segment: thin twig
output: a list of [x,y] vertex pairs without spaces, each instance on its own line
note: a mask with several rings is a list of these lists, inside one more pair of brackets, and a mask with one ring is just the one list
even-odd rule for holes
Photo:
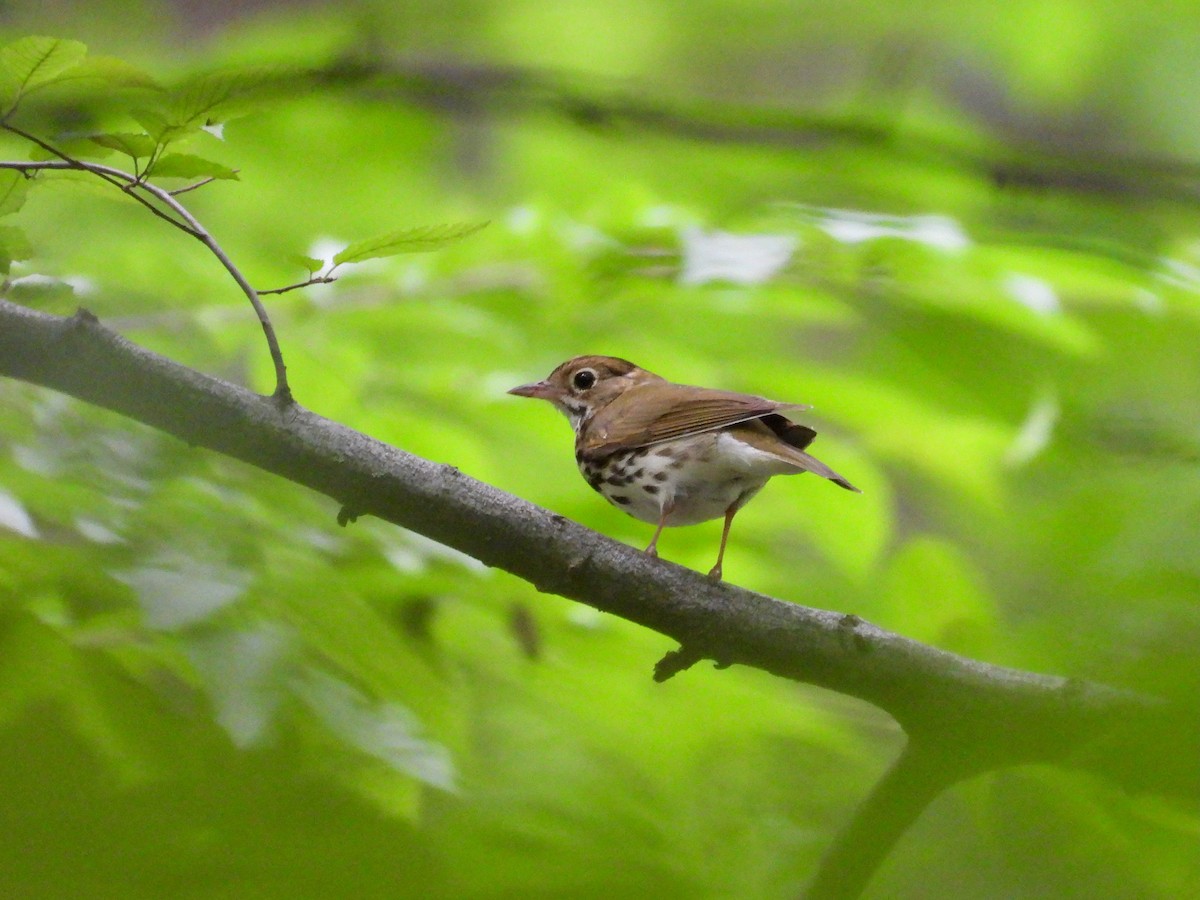
[[323,276],[315,276],[304,281],[280,288],[257,291],[260,296],[267,295],[276,295],[285,293],[317,284],[329,284],[337,281],[336,277],[327,275]]
[[[186,208],[169,191],[122,170],[102,164],[82,161],[66,156],[34,136],[26,134],[6,123],[0,123],[5,127],[56,153],[61,159],[41,161],[0,161],[0,168],[15,169],[26,172],[42,170],[73,170],[89,172],[118,187],[121,191],[137,200],[157,215],[204,244],[230,274],[249,300],[257,315],[263,330],[275,369],[276,383],[273,396],[282,403],[292,403],[292,398],[282,354],[272,323],[259,295],[217,241]],[[143,197],[137,195],[139,190],[144,191],[162,203],[178,216],[179,221],[163,212]]]
[[185,193],[195,190],[208,184],[216,180],[215,176],[208,176],[194,183],[167,192],[172,196],[177,197]]

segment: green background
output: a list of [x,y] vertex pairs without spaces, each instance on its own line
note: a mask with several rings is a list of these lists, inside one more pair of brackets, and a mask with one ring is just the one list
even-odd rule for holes
[[[994,663],[1096,680],[1188,700],[1200,689],[1200,357],[1200,10],[1194,4],[1062,1],[1017,3],[499,2],[212,5],[133,3],[4,4],[3,38],[52,33],[137,64],[165,82],[207,69],[272,62],[319,68],[332,77],[264,103],[193,146],[240,174],[182,197],[260,289],[304,278],[289,254],[327,255],[349,241],[408,226],[489,221],[486,229],[441,251],[351,266],[339,281],[269,300],[299,403],[351,427],[474,476],[634,545],[651,530],[604,503],[576,474],[567,424],[548,407],[504,394],[579,352],[622,355],[671,379],[814,404],[815,453],[865,491],[855,497],[812,478],[776,480],[738,517],[724,568],[729,581],[796,602],[858,615],[908,636]],[[404,531],[368,519],[340,530],[333,501],[51,393],[13,382],[0,384],[0,885],[4,897],[790,897],[805,883],[828,842],[903,742],[891,719],[864,704],[750,671],[700,666],[662,686],[649,679],[667,639],[552,596]],[[1200,897],[1200,820],[1192,807],[1124,792],[1082,773],[1030,766],[979,777],[940,797],[904,838],[872,884],[868,897]],[[271,366],[249,306],[211,255],[107,188],[60,180],[36,185],[18,216],[35,252],[5,283],[7,299],[64,315],[82,304],[130,338],[198,369],[270,391]],[[715,558],[719,521],[663,535],[663,556],[703,572]],[[45,132],[136,127],[117,107],[36,123]],[[686,277],[709,265],[716,232],[742,237],[721,278]],[[765,246],[792,247],[786,266],[742,283]],[[23,159],[29,149],[6,135],[2,158]]]

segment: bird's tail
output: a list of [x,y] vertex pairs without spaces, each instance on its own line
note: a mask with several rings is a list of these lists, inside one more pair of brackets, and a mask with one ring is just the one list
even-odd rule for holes
[[808,471],[827,479],[843,488],[858,493],[862,492],[846,479],[819,460],[804,451],[797,451],[788,455],[796,459],[796,464],[804,470]]
[[862,492],[829,467],[805,451],[817,436],[817,432],[810,427],[792,422],[781,415],[774,414],[761,417],[760,421],[769,428],[788,446],[784,448],[771,448],[776,455],[804,471],[812,472],[833,482],[846,489],[858,493]]

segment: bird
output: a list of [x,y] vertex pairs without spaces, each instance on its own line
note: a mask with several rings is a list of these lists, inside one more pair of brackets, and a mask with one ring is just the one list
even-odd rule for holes
[[657,545],[664,526],[685,526],[724,517],[724,524],[717,559],[708,576],[721,581],[726,546],[734,515],[776,475],[812,472],[851,492],[862,493],[844,477],[805,451],[818,434],[813,428],[791,421],[786,415],[811,408],[807,405],[774,401],[759,396],[673,383],[620,357],[584,355],[564,361],[543,380],[513,387],[508,394],[548,401],[567,417],[575,433],[575,461],[585,480],[609,502],[638,519],[657,526],[645,553],[657,557]]

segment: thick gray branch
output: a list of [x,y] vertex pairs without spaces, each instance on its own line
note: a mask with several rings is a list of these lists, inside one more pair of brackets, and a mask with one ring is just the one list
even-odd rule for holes
[[186,368],[128,342],[85,313],[63,319],[0,301],[0,374],[53,388],[289,479],[337,500],[353,514],[370,514],[425,535],[529,581],[539,589],[574,599],[670,636],[686,647],[686,657],[747,665],[866,700],[893,715],[910,735],[954,758],[954,775],[1030,760],[1074,762],[1131,784],[1171,793],[1194,793],[1196,777],[1188,749],[1200,746],[1192,714],[1155,699],[1103,686],[987,665],[932,648],[847,616],[781,601],[722,583],[642,553],[464,475],[452,466],[421,459],[296,406],[278,402]]

